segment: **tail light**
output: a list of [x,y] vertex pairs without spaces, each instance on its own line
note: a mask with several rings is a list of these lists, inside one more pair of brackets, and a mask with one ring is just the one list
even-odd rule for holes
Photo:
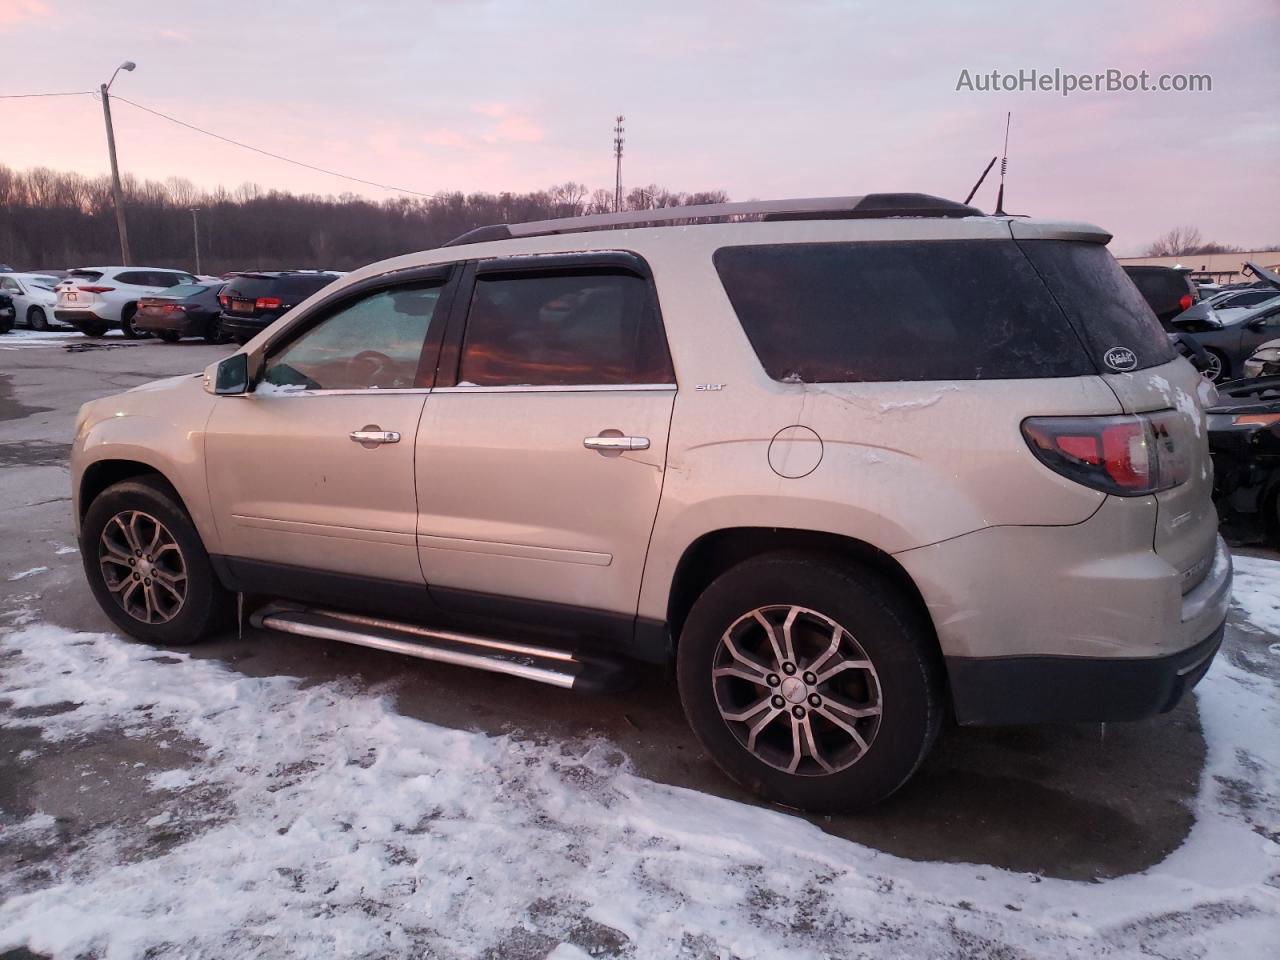
[[273,297],[259,297],[255,303],[255,308],[259,310],[270,309],[277,309],[281,307],[281,302],[279,298]]
[[1182,416],[1173,410],[1150,414],[1090,417],[1034,417],[1023,421],[1022,431],[1032,451],[1044,464],[1060,474],[1094,489],[1120,496],[1141,496],[1172,488],[1186,481],[1191,471],[1189,431]]
[[164,306],[165,311],[170,312],[183,312],[187,309],[184,305],[178,304],[169,304]]
[[109,292],[115,289],[115,288],[108,286],[89,285],[76,287],[79,291],[97,294],[102,293]]
[[1188,309],[1193,305],[1194,299],[1190,294],[1184,294],[1179,301],[1180,309],[1184,311]]
[[231,297],[227,295],[219,295],[217,298],[220,305],[224,308],[229,308],[231,301]]

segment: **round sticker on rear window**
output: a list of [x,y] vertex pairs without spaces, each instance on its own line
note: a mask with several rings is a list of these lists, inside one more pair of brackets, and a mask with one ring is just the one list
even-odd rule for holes
[[1129,371],[1137,368],[1138,358],[1134,351],[1124,346],[1114,346],[1103,355],[1104,363],[1114,371]]

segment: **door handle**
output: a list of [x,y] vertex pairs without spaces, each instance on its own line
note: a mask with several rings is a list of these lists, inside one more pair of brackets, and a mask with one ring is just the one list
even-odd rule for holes
[[402,437],[399,432],[391,431],[384,431],[375,425],[369,425],[361,429],[353,431],[349,434],[351,440],[369,448],[388,443],[398,443]]
[[650,449],[650,438],[616,435],[600,435],[584,438],[583,442],[584,448],[601,451],[615,451],[619,452]]

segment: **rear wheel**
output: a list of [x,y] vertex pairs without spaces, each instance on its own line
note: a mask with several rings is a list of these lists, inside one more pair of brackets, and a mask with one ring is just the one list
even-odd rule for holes
[[173,331],[159,331],[157,335],[164,343],[177,343],[181,338],[177,332]]
[[204,338],[206,342],[214,344],[226,342],[228,338],[223,332],[220,317],[214,317],[209,321],[204,334]]
[[86,323],[79,325],[79,329],[84,335],[92,337],[103,337],[107,332],[110,326],[105,322],[100,321]]
[[198,532],[170,489],[162,481],[130,480],[109,487],[91,503],[82,526],[80,542],[84,571],[102,611],[123,631],[143,641],[178,646],[196,643],[230,624],[232,609],[231,596],[218,581]]
[[896,791],[922,762],[937,735],[942,715],[941,670],[932,633],[920,612],[888,580],[872,571],[803,553],[775,553],[748,560],[721,575],[696,601],[682,630],[677,657],[679,689],[689,723],[712,758],[733,780],[771,800],[810,810],[845,810],[869,807]]
[[1209,365],[1203,372],[1204,377],[1216,383],[1224,381],[1230,374],[1230,366],[1224,354],[1220,351],[1213,348],[1206,348],[1206,353]]
[[137,339],[140,335],[133,325],[133,318],[136,312],[136,305],[130,304],[125,306],[121,314],[120,327],[125,338],[130,339]]
[[29,327],[34,330],[43,331],[48,329],[48,323],[46,315],[43,309],[37,306],[31,306],[27,313],[27,322]]

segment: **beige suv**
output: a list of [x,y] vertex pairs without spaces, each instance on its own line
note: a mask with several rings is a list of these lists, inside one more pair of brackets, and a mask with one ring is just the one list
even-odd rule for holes
[[123,630],[147,641],[189,644],[226,626],[242,593],[253,624],[281,632],[355,643],[575,688],[611,690],[634,660],[674,664],[687,717],[711,756],[735,779],[770,799],[814,809],[863,807],[893,793],[922,762],[947,712],[964,725],[1131,719],[1169,710],[1206,671],[1222,639],[1232,572],[1211,502],[1201,377],[1174,350],[1095,226],[984,215],[972,207],[911,193],[868,197],[715,205],[482,228],[441,248],[374,264],[319,292],[202,376],[178,377],[85,405],[76,426],[72,480],[86,574],[102,607]]

